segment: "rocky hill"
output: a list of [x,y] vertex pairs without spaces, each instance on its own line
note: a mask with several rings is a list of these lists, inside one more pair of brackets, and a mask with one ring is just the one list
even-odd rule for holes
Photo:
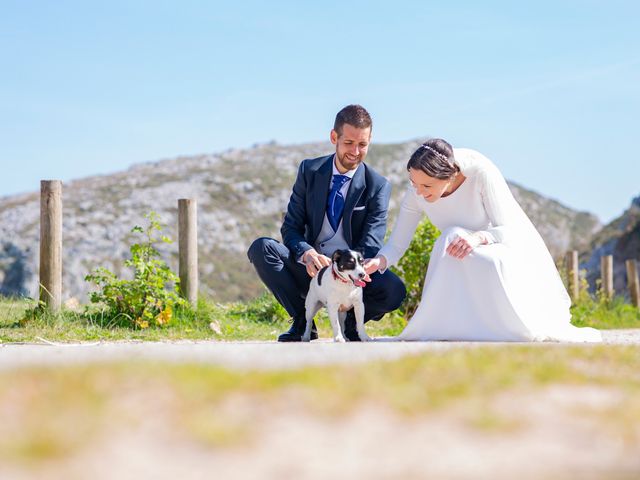
[[[197,198],[198,204],[200,273],[202,293],[221,301],[251,298],[261,291],[261,285],[248,262],[245,252],[252,240],[260,235],[278,237],[281,219],[299,163],[302,159],[332,153],[329,142],[286,146],[270,143],[243,150],[230,150],[216,154],[177,158],[138,165],[120,173],[86,178],[67,183],[63,187],[64,220],[63,285],[65,298],[74,296],[85,302],[88,286],[82,278],[96,266],[105,266],[120,274],[132,240],[130,228],[144,224],[144,213],[156,210],[167,225],[166,233],[177,240],[177,198]],[[0,294],[36,296],[37,289],[39,226],[39,191],[0,199]],[[600,226],[595,215],[573,210],[515,184],[511,184],[512,191],[537,226],[554,255],[559,257],[569,248],[585,249]],[[391,227],[406,181],[405,163],[418,141],[371,146],[367,162],[391,180],[394,186],[391,208]],[[177,243],[163,247],[163,253],[177,272]]]
[[602,256],[613,255],[613,265],[614,289],[619,294],[628,295],[625,260],[634,259],[640,261],[640,195],[633,199],[631,205],[623,214],[601,229],[593,238],[589,246],[581,252],[581,258],[587,259],[580,266],[587,271],[587,279],[592,289],[596,287],[596,282],[600,277],[600,260]]

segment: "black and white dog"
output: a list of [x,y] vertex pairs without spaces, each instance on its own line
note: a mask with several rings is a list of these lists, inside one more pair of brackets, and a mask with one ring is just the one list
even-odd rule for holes
[[371,341],[364,328],[364,309],[362,288],[367,284],[363,280],[366,276],[363,264],[364,260],[361,254],[352,250],[337,250],[332,256],[332,264],[324,268],[312,279],[305,303],[306,313],[306,328],[301,341],[310,342],[311,325],[314,317],[322,306],[326,306],[336,342],[345,342],[344,334],[346,313],[352,306],[354,310],[358,335],[361,341]]

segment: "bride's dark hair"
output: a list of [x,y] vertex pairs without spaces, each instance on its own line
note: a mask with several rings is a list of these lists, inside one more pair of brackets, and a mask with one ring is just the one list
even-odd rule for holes
[[407,165],[407,170],[412,169],[420,170],[431,177],[445,180],[450,178],[461,170],[455,163],[454,158],[453,147],[443,139],[434,138],[428,140],[419,147],[412,155]]

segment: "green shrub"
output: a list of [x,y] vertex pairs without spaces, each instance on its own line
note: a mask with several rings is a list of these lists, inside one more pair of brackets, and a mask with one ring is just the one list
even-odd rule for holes
[[[581,270],[579,275],[578,298],[573,300],[571,308],[571,323],[576,326],[581,327],[587,326],[602,329],[629,328],[640,328],[640,310],[627,302],[623,296],[616,296],[609,298],[603,291],[600,279],[596,280],[596,289],[594,294],[590,293],[585,270]],[[566,268],[559,262],[558,269],[564,284],[568,288],[569,283]]]
[[249,302],[241,302],[233,304],[229,310],[229,314],[233,317],[240,318],[258,323],[265,323],[276,324],[279,322],[283,322],[289,319],[289,315],[272,294],[268,291],[264,291],[260,296]]
[[396,267],[392,267],[392,271],[400,276],[404,281],[407,291],[407,295],[401,307],[405,319],[409,320],[413,315],[419,304],[421,297],[426,273],[432,249],[436,239],[440,236],[440,232],[426,217],[418,226],[415,234],[409,247]]
[[626,302],[622,296],[617,296],[611,299],[606,299],[601,296],[592,297],[582,298],[571,308],[572,318],[572,324],[580,327],[587,326],[601,329],[624,328],[640,328],[640,310],[632,305]]
[[626,302],[622,296],[615,296],[611,299],[604,293],[600,280],[596,280],[596,291],[595,295],[590,294],[586,278],[586,272],[582,271],[581,276],[578,299],[574,303],[571,308],[572,318],[572,324],[579,326],[590,326],[596,328],[638,328],[640,325],[640,310],[632,305]]
[[85,277],[86,281],[94,283],[100,290],[90,293],[91,303],[102,305],[105,309],[104,316],[120,319],[122,324],[135,328],[147,328],[153,325],[162,326],[167,324],[172,320],[174,307],[188,308],[188,303],[179,296],[179,279],[161,258],[155,246],[158,242],[173,243],[170,239],[164,235],[158,236],[162,229],[158,216],[154,211],[145,216],[149,220],[149,224],[145,229],[136,225],[130,232],[143,236],[143,240],[130,246],[131,258],[125,261],[125,266],[133,269],[133,280],[119,279],[116,274],[101,266]]

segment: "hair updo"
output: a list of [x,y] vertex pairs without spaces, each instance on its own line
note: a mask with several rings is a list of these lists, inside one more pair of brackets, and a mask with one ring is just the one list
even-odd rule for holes
[[413,169],[420,170],[431,177],[444,180],[448,180],[461,170],[455,163],[452,145],[442,139],[435,138],[428,140],[417,149],[412,155],[407,164],[407,170]]

